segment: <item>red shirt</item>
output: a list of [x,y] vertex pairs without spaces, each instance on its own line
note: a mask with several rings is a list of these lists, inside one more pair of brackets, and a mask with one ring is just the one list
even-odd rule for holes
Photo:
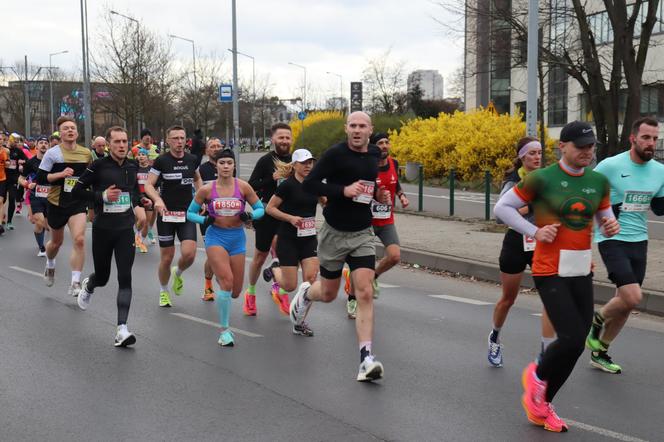
[[376,180],[376,187],[389,190],[392,202],[390,206],[376,202],[378,201],[373,201],[371,205],[372,215],[372,226],[382,226],[394,224],[393,207],[397,190],[398,176],[398,172],[393,159],[388,156],[388,169],[384,171],[379,170]]

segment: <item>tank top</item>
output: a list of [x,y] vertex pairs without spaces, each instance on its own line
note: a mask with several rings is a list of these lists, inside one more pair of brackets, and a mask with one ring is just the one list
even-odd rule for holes
[[372,220],[372,226],[383,226],[393,224],[394,220],[393,209],[397,187],[398,175],[392,158],[388,158],[388,168],[384,171],[379,170],[376,180],[376,187],[385,189],[389,191],[392,199],[391,204],[384,204],[374,200],[371,202]]
[[237,178],[234,178],[234,191],[232,197],[220,197],[217,191],[216,181],[212,186],[210,200],[207,205],[207,211],[209,215],[213,217],[230,216],[236,216],[243,212],[245,208],[245,201],[243,196],[240,191]]

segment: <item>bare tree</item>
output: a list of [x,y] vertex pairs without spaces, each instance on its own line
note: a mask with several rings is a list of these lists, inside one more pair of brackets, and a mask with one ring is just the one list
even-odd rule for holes
[[365,94],[369,103],[368,107],[371,112],[392,114],[405,112],[407,105],[407,100],[405,70],[405,62],[400,60],[393,62],[390,58],[391,54],[391,50],[387,50],[384,54],[369,60],[363,72],[362,80],[367,90]]

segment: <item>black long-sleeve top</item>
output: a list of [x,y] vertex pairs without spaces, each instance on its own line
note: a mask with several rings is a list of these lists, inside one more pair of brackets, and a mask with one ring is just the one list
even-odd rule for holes
[[[118,230],[132,228],[135,222],[133,208],[139,206],[141,196],[137,177],[138,165],[135,161],[125,159],[120,166],[110,155],[94,161],[79,178],[72,191],[74,197],[87,200],[94,204],[95,218],[93,222],[94,227],[103,229]],[[123,192],[122,196],[123,200],[115,204],[130,205],[126,209],[115,213],[119,206],[103,202],[103,192],[112,185],[114,185]]]
[[378,172],[378,164],[380,160],[380,149],[374,145],[368,145],[368,152],[358,152],[351,149],[345,141],[332,147],[325,151],[309,174],[304,180],[303,187],[305,191],[321,196],[326,196],[328,200],[323,212],[325,219],[330,226],[341,231],[359,231],[372,226],[372,216],[369,204],[360,203],[344,196],[344,188],[360,179],[375,183]]
[[279,156],[276,152],[272,151],[264,155],[258,160],[250,177],[249,183],[263,203],[267,204],[275,192],[277,185],[277,181],[272,177],[275,170],[275,161],[278,160],[287,163],[291,162],[291,155]]

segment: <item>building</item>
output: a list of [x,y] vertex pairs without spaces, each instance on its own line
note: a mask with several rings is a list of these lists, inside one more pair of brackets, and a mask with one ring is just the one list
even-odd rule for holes
[[442,75],[436,70],[417,70],[410,73],[407,80],[407,85],[408,91],[412,91],[417,83],[422,91],[422,100],[442,100],[444,97],[444,84]]

